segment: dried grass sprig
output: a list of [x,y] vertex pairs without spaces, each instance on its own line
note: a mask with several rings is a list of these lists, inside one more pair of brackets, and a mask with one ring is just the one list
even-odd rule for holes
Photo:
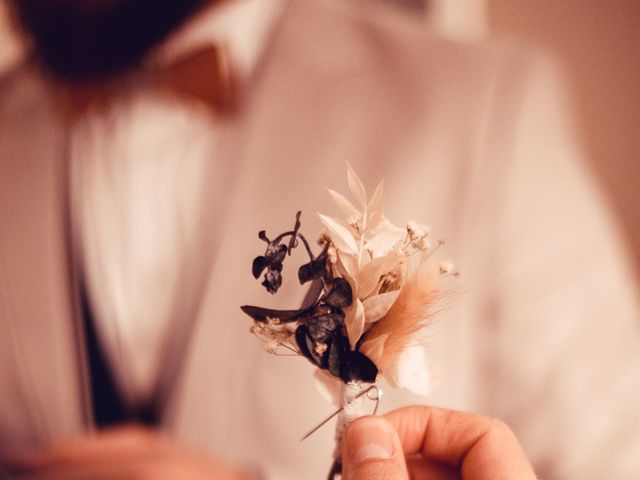
[[[406,279],[398,297],[385,316],[375,323],[366,333],[360,349],[373,360],[383,374],[391,368],[398,360],[401,354],[411,345],[414,335],[429,324],[431,317],[431,311],[438,301],[440,294],[440,283],[438,267],[433,265],[432,262],[426,261],[420,264],[410,278]],[[375,353],[375,344],[382,342]]]

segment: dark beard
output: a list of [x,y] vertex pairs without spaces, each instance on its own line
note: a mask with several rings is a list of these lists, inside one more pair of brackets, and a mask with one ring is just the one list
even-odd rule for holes
[[17,18],[34,43],[38,58],[45,67],[61,80],[76,82],[103,80],[136,66],[147,53],[200,7],[211,0],[11,0]]

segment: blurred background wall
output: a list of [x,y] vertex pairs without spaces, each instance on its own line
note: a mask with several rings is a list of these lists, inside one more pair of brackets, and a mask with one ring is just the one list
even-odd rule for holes
[[[618,214],[628,241],[635,255],[636,271],[640,273],[640,140],[640,0],[617,0],[609,2],[598,0],[357,0],[363,4],[376,1],[391,4],[411,15],[425,18],[425,25],[434,24],[447,35],[469,41],[489,35],[511,38],[545,48],[558,58],[565,67],[572,90],[580,128],[594,168]],[[5,0],[0,0],[0,72],[21,59],[22,48],[8,25]]]
[[487,0],[487,23],[492,34],[517,38],[544,47],[558,57],[566,68],[584,141],[594,168],[620,217],[625,232],[635,255],[636,272],[640,274],[640,0]]

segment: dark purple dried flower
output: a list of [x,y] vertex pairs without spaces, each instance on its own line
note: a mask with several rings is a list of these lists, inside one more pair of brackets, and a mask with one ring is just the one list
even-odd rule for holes
[[[257,279],[264,273],[263,285],[270,293],[275,294],[282,284],[283,263],[287,255],[298,246],[298,240],[302,240],[311,261],[298,268],[298,278],[301,285],[311,281],[319,283],[318,288],[312,289],[314,296],[305,307],[298,310],[276,310],[253,306],[241,306],[243,311],[261,325],[281,325],[297,322],[297,327],[291,335],[300,353],[316,366],[329,371],[344,382],[356,380],[371,382],[375,380],[378,370],[371,360],[359,351],[357,345],[355,351],[351,350],[344,323],[345,317],[344,309],[351,305],[354,296],[350,285],[344,278],[334,278],[331,269],[327,267],[329,242],[326,243],[320,255],[314,256],[305,237],[299,232],[301,212],[297,212],[294,230],[283,233],[270,241],[264,230],[259,232],[259,238],[268,244],[264,254],[255,258],[252,265],[252,274]],[[280,243],[285,237],[290,237],[287,244]]]

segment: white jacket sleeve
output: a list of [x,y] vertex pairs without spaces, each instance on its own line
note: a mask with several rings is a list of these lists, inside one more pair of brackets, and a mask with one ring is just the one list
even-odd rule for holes
[[513,160],[507,175],[504,209],[499,228],[497,292],[497,325],[493,345],[498,377],[491,410],[511,424],[544,479],[631,479],[640,476],[640,319],[636,286],[630,263],[612,214],[586,165],[572,129],[561,79],[553,65],[542,60],[533,67],[527,79],[521,112],[517,120],[512,148]]

